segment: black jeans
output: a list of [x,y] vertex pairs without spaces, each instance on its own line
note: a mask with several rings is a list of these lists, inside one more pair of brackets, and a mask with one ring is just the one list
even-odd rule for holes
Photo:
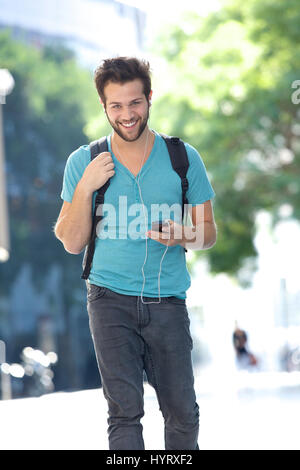
[[[189,328],[190,322],[185,300],[174,297],[161,298],[161,303],[144,305],[139,296],[122,295],[107,288],[90,284],[88,288],[87,303],[90,329],[92,336],[103,387],[103,392],[108,404],[108,433],[110,450],[144,449],[141,419],[144,414],[144,402],[143,375],[145,370],[148,381],[155,389],[165,425],[165,450],[198,449],[199,411],[194,389],[194,380],[191,357],[193,344]],[[158,302],[158,298],[143,297],[144,302]]]

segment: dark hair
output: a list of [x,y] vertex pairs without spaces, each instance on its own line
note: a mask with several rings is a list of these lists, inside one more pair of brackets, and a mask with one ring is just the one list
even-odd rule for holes
[[104,94],[104,88],[108,82],[119,83],[125,83],[139,78],[143,84],[143,91],[148,101],[149,94],[151,90],[151,86],[150,65],[148,61],[138,59],[134,57],[117,57],[115,58],[105,59],[99,67],[95,70],[94,79],[97,91],[104,104],[107,102]]

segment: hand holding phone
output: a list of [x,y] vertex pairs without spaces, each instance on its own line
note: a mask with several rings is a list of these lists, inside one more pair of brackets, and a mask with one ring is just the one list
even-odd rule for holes
[[162,228],[164,227],[168,227],[169,226],[168,222],[158,221],[152,223],[152,227],[151,230],[154,231],[162,232]]

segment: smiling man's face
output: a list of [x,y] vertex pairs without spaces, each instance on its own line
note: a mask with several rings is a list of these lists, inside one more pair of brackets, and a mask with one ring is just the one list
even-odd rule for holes
[[[105,111],[110,124],[116,133],[123,139],[128,142],[136,141],[142,134],[147,124],[149,117],[149,103],[143,91],[143,82],[139,79],[132,80],[123,84],[119,83],[109,82],[104,89],[105,99],[106,97]],[[151,91],[148,99],[150,99],[153,91]]]

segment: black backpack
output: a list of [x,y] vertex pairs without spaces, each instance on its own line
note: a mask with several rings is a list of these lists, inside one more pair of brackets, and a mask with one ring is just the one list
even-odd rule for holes
[[[184,208],[188,201],[186,197],[186,193],[188,188],[188,181],[186,176],[189,165],[188,157],[185,146],[182,140],[177,137],[172,137],[162,134],[160,134],[165,141],[167,146],[173,169],[176,171],[181,179],[182,195],[182,219],[184,215]],[[89,243],[86,247],[82,266],[83,268],[81,279],[88,279],[94,254],[96,237],[97,237],[96,231],[98,223],[102,220],[103,216],[102,214],[97,215],[98,206],[104,204],[104,195],[110,183],[110,177],[107,181],[97,192],[92,223],[91,237]],[[91,161],[99,154],[108,151],[108,146],[106,136],[90,143]]]

